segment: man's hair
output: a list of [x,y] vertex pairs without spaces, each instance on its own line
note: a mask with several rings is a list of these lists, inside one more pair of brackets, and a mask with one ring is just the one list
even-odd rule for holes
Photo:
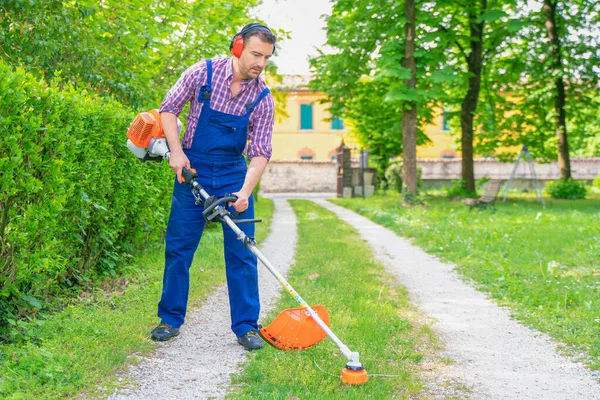
[[[266,43],[273,44],[275,48],[277,37],[272,33],[270,29],[264,26],[259,26],[252,28],[247,32],[242,35],[244,42],[244,46],[250,37],[256,36],[262,41]],[[242,29],[243,32],[245,30],[253,24],[246,24]]]

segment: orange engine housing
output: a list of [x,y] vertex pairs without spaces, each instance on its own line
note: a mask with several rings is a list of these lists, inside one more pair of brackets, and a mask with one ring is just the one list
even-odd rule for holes
[[137,115],[129,127],[127,134],[127,138],[136,146],[143,148],[147,148],[151,139],[154,138],[160,138],[164,137],[164,132],[163,132],[161,119],[158,110],[154,109],[147,112],[143,112]]

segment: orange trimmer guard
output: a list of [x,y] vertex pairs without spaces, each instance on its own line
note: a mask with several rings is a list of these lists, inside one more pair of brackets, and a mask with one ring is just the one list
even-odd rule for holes
[[[308,348],[320,342],[327,335],[308,313],[304,307],[283,310],[268,326],[260,328],[259,332],[262,338],[270,344],[275,347],[282,350],[300,350]],[[312,308],[325,323],[329,327],[329,315],[323,306],[317,305]]]

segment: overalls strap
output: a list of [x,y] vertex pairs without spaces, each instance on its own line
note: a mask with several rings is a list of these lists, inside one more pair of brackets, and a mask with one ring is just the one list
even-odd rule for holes
[[246,105],[247,111],[246,115],[249,115],[263,98],[267,96],[270,92],[269,88],[265,88],[258,97],[253,103],[247,103]]
[[206,63],[206,72],[207,80],[206,84],[201,87],[200,94],[198,97],[198,102],[210,101],[212,88],[212,60],[207,58]]

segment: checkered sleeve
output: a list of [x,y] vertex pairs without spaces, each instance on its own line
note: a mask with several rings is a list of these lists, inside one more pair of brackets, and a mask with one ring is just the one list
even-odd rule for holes
[[263,156],[269,161],[272,155],[272,146],[271,141],[274,122],[274,100],[272,95],[270,92],[257,106],[250,118],[249,135],[250,142],[249,144],[247,153],[250,159],[256,156]]
[[181,76],[175,84],[169,91],[163,101],[160,107],[160,112],[168,112],[179,116],[187,102],[191,100],[195,94],[199,83],[206,72],[206,61],[201,61],[188,68]]

